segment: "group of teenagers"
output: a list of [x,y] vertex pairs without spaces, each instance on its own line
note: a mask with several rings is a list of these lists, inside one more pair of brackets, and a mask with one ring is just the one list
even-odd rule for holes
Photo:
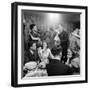
[[23,76],[24,78],[31,77],[35,77],[50,76],[71,75],[80,74],[80,44],[79,29],[74,30],[69,36],[68,34],[65,30],[61,28],[61,26],[60,25],[58,30],[56,30],[57,32],[54,38],[53,48],[49,48],[48,44],[45,39],[44,41],[43,39],[43,42],[40,38],[40,33],[39,35],[38,30],[36,24],[31,24],[29,28],[30,28],[31,32],[30,30],[29,37],[28,50],[25,50],[24,55],[23,72]]

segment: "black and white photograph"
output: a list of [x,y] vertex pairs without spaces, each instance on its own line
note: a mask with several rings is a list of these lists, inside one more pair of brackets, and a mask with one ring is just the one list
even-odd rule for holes
[[63,12],[57,13],[41,12],[37,11],[23,10],[22,13],[22,24],[23,26],[22,31],[23,33],[22,38],[23,36],[22,44],[24,44],[22,48],[24,50],[23,52],[23,56],[24,56],[22,60],[23,68],[22,66],[23,70],[22,77],[26,78],[29,77],[42,77],[47,76],[66,75],[80,75],[80,13],[73,13]]
[[64,6],[57,5],[57,7],[56,7],[53,5],[51,5],[51,7],[46,6],[48,5],[41,5],[41,6],[36,4],[36,7],[34,4],[26,5],[26,3],[24,7],[24,4],[16,4],[17,10],[18,11],[15,11],[18,17],[15,23],[17,27],[17,50],[18,54],[16,65],[14,69],[17,68],[17,75],[15,74],[17,78],[16,82],[19,84],[25,84],[46,83],[61,82],[59,83],[68,82],[72,82],[77,81],[75,82],[82,81],[80,82],[86,81],[86,73],[85,75],[86,69],[86,58],[85,53],[86,51],[85,46],[86,48],[85,40],[86,34],[85,34],[87,30],[86,29],[86,11],[85,13],[86,7],[77,7],[77,6],[72,8],[72,6],[70,7],[66,6],[64,9]]

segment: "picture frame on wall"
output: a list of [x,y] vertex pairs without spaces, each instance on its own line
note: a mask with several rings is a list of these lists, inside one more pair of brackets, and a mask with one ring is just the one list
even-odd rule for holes
[[37,3],[19,2],[15,2],[11,4],[11,84],[13,87],[34,86],[47,85],[66,84],[83,83],[87,83],[88,81],[88,77],[87,75],[88,71],[87,64],[88,66],[87,55],[87,45],[88,39],[87,41],[88,25],[88,21],[87,23],[88,15],[88,7],[86,6],[77,6],[69,5],[49,4]]

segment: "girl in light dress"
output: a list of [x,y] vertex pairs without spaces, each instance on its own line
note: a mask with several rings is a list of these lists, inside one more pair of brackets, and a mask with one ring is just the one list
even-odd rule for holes
[[43,48],[40,47],[38,50],[38,53],[41,60],[41,63],[38,65],[42,68],[45,68],[48,63],[49,65],[49,59],[48,58],[54,59],[55,58],[52,54],[50,49],[49,49],[47,44],[44,40],[43,44]]

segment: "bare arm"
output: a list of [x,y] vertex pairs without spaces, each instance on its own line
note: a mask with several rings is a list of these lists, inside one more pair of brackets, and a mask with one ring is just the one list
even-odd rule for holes
[[73,34],[73,35],[80,39],[80,36],[76,34],[71,33]]
[[49,54],[50,58],[55,59],[55,58],[51,52],[51,50],[49,50]]
[[40,41],[40,38],[36,37],[38,38],[32,36],[32,34],[30,34],[30,35],[33,40],[36,40]]
[[68,57],[66,64],[69,64],[69,60],[70,60]]

